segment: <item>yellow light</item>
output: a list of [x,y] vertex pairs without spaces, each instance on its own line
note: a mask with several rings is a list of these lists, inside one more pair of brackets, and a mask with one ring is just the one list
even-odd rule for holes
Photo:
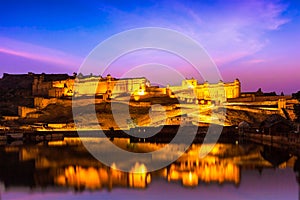
[[138,90],[138,95],[142,96],[143,94],[144,96],[145,92],[144,90],[140,90],[139,92]]
[[189,172],[189,181],[192,182],[192,177],[193,179],[192,173],[193,172]]
[[136,173],[146,173],[147,171],[147,169],[145,165],[144,164],[136,163],[135,165],[131,170],[131,172]]
[[190,171],[188,172],[190,173],[186,173],[182,174],[182,182],[184,186],[193,187],[198,185],[198,176],[197,174]]
[[112,163],[111,168],[111,169],[116,170],[117,170],[116,164],[114,163]]

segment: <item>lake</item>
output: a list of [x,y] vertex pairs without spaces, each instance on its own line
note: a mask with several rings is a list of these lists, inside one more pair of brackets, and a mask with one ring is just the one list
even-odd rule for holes
[[[235,141],[224,143],[217,143],[206,156],[202,157],[199,153],[206,145],[192,144],[183,155],[176,155],[183,144],[172,144],[167,155],[162,155],[158,158],[163,164],[171,155],[179,157],[167,165],[154,171],[149,171],[146,163],[124,159],[108,165],[97,160],[85,147],[79,138],[65,138],[64,141],[56,141],[38,144],[31,144],[13,143],[0,146],[0,200],[11,200],[28,199],[33,200],[42,199],[46,200],[59,199],[87,199],[201,199],[299,199],[299,180],[300,162],[297,155],[292,152],[273,147],[260,145],[249,142],[242,142]],[[164,147],[168,144],[158,143],[147,143],[141,142],[133,143],[128,139],[115,139],[110,141],[119,148],[134,153],[142,153],[153,152]],[[85,138],[84,144],[90,143],[98,147],[105,138]],[[114,160],[114,152],[101,147],[101,151],[106,151],[112,161]],[[127,172],[118,170],[122,165],[129,164]]]

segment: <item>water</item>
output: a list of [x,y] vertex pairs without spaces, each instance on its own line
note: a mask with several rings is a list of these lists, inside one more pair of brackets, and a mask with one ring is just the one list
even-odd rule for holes
[[[2,200],[37,199],[49,200],[58,199],[160,199],[292,199],[298,199],[299,190],[298,179],[299,181],[300,162],[297,155],[287,151],[251,143],[244,144],[226,143],[216,144],[210,154],[203,158],[199,159],[199,151],[202,144],[193,144],[188,151],[177,160],[165,168],[152,172],[147,172],[147,167],[141,163],[134,164],[130,173],[114,170],[98,161],[87,151],[78,138],[67,138],[63,141],[36,145],[8,145],[0,147],[0,188]],[[112,141],[121,148],[136,152],[146,152],[161,148],[165,144],[141,143],[131,143],[126,139],[116,139]],[[96,142],[89,138],[90,142]]]

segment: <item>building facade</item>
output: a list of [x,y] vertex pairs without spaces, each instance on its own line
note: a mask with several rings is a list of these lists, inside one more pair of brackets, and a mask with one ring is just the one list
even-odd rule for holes
[[153,96],[160,94],[172,95],[172,93],[181,99],[185,99],[192,102],[195,101],[217,101],[222,102],[228,99],[240,97],[241,91],[241,85],[239,80],[237,78],[234,82],[224,83],[222,80],[217,83],[210,83],[206,82],[202,84],[198,84],[198,81],[194,79],[187,79],[182,81],[182,85],[178,86],[169,86],[166,88],[158,88],[150,87],[150,82],[145,77],[133,78],[124,78],[120,79],[112,77],[110,74],[105,77],[92,75],[84,76],[82,74],[70,76],[66,74],[41,74],[39,75],[34,75],[34,78],[32,86],[32,92],[33,96],[53,97],[57,98],[66,97],[70,97],[74,95],[79,96],[95,96],[103,99],[112,98],[124,94],[131,94],[140,96],[148,94],[148,95]]
[[193,79],[187,79],[182,81],[182,85],[180,86],[169,86],[169,89],[177,96],[182,99],[193,100],[206,100],[225,101],[228,99],[233,98],[237,98],[240,96],[241,92],[241,85],[239,80],[238,79],[234,80],[234,82],[225,83],[222,81],[217,82],[219,83],[208,83],[207,81],[202,84],[198,84],[197,80]]
[[70,76],[66,74],[58,74],[54,75],[50,74],[43,74],[39,75],[35,75],[34,80],[32,86],[32,92],[33,96],[52,97],[58,98],[65,97],[73,97],[74,93],[78,96],[91,96],[95,95],[99,97],[102,96],[106,98],[111,98],[118,95],[123,94],[130,94],[134,92],[145,91],[146,87],[149,86],[149,82],[145,77],[137,78],[125,78],[121,79],[113,78],[110,74],[106,77],[97,76],[93,75],[85,76],[81,75],[77,76],[76,75]]
[[99,97],[103,96],[103,98],[112,98],[122,94],[131,94],[140,92],[144,92],[149,85],[150,84],[148,80],[147,79],[143,77],[137,78],[125,78],[119,79],[115,78],[110,75],[107,75],[107,77],[95,76],[91,76],[87,77],[83,76],[79,76],[76,80],[75,87],[75,91],[74,91],[77,96],[90,96],[94,95]]
[[54,97],[59,98],[65,96],[72,96],[73,94],[73,89],[75,77],[75,73],[72,77],[67,74],[39,74],[41,75],[36,74],[35,76],[34,74],[34,79],[32,85],[32,94],[33,96]]

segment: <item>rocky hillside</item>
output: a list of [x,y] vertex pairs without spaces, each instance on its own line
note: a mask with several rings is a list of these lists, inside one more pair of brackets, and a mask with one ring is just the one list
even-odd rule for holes
[[[107,103],[102,103],[94,105],[88,105],[82,106],[77,110],[78,114],[76,119],[83,124],[92,127],[96,127],[99,123],[104,129],[108,129],[112,127],[116,129],[121,128],[128,128],[128,117],[127,112],[129,112],[131,119],[134,119],[134,123],[139,126],[148,125],[151,123],[151,120],[155,120],[158,116],[159,113],[157,112],[157,116],[153,115],[150,111],[150,107],[140,107],[128,106],[128,104],[120,103],[113,103],[114,115],[112,113],[112,104],[105,102]],[[21,124],[31,124],[36,122],[55,123],[72,123],[73,119],[72,106],[63,105],[49,104],[44,110],[39,111],[40,117],[36,119],[20,119],[19,122]],[[229,109],[226,109],[226,118],[225,125],[238,125],[241,121],[245,121],[252,124],[258,124],[264,120],[268,116],[266,115]],[[165,112],[166,116],[174,116],[176,113],[173,112],[180,112],[180,108],[179,110],[169,111]],[[95,109],[98,120],[93,119],[93,113],[90,113],[87,111]],[[210,114],[207,112],[202,114],[209,116]]]
[[31,90],[33,80],[33,76],[25,74],[26,75],[6,75],[4,74],[3,78],[0,79],[0,116],[7,115],[17,115],[18,107],[19,105],[24,106],[33,106],[33,98],[31,97],[32,89]]

